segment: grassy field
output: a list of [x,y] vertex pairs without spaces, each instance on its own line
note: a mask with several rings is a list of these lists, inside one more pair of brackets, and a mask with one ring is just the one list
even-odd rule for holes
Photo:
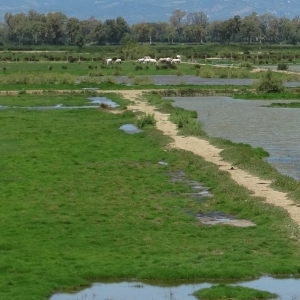
[[[299,246],[294,225],[284,211],[266,204],[232,181],[227,173],[219,171],[217,167],[185,151],[169,150],[165,147],[169,140],[153,127],[146,127],[142,134],[128,135],[119,129],[121,125],[136,122],[136,115],[130,111],[114,114],[98,109],[36,111],[17,109],[0,110],[1,167],[0,184],[1,201],[0,262],[0,299],[45,299],[57,290],[72,290],[97,279],[129,278],[166,280],[191,279],[195,280],[212,278],[235,279],[255,277],[265,273],[298,275],[300,271],[299,258]],[[258,226],[246,228],[200,225],[193,214],[220,211],[254,222]],[[85,103],[85,95],[79,95],[72,99],[66,99],[53,95],[50,101],[48,97],[24,94],[16,98],[0,97],[0,105],[7,105],[9,101],[29,105],[46,105],[58,103]],[[214,197],[199,202],[187,195],[192,189],[187,183],[171,181],[173,174],[184,171],[186,178],[199,181],[210,190]],[[115,96],[115,100],[126,106],[126,101]],[[163,159],[168,165],[159,164]]]
[[[145,126],[143,134],[129,135],[118,129],[122,124],[137,123],[137,114],[126,110],[128,101],[113,93],[103,95],[119,103],[123,112],[116,115],[100,108],[73,110],[28,110],[19,107],[54,106],[60,104],[67,106],[82,106],[88,104],[88,97],[100,95],[83,89],[89,87],[111,90],[125,89],[162,88],[140,78],[150,75],[195,75],[207,78],[260,78],[260,73],[251,73],[244,67],[238,69],[182,63],[171,69],[126,62],[119,66],[106,66],[96,60],[70,63],[63,61],[16,62],[4,60],[1,64],[0,91],[19,91],[17,95],[0,95],[0,106],[18,107],[0,110],[1,199],[0,266],[0,299],[46,299],[56,291],[77,289],[96,280],[133,278],[162,280],[241,279],[256,277],[267,273],[273,275],[300,275],[298,227],[291,221],[286,212],[266,204],[232,181],[226,173],[219,171],[217,167],[188,152],[166,148],[169,140],[152,126]],[[299,184],[282,176],[261,159],[267,154],[261,149],[253,149],[247,145],[239,145],[217,139],[210,140],[224,149],[222,155],[240,168],[248,169],[261,176],[274,179],[276,187],[289,193],[297,202],[299,198]],[[195,119],[195,113],[172,108],[170,101],[162,101],[159,95],[152,95],[148,100],[162,110],[171,114],[170,118],[184,133],[208,138]],[[256,98],[248,91],[253,87],[217,86],[190,86],[182,83],[175,86],[163,86],[166,95],[208,94],[213,93],[231,95],[238,92],[237,97]],[[242,228],[200,225],[195,217],[195,213],[208,213],[217,211],[254,222],[256,227]],[[184,172],[186,178],[198,181],[209,189],[215,197],[198,201],[187,195],[192,189],[187,183],[171,180],[179,172]],[[115,83],[114,75],[125,75],[136,81],[133,87]],[[295,79],[295,75],[273,74],[286,81]],[[45,91],[41,95],[29,94],[31,89]],[[295,89],[285,99],[290,99],[298,93]],[[69,94],[64,94],[58,89],[67,89]],[[168,162],[163,166],[160,161]]]

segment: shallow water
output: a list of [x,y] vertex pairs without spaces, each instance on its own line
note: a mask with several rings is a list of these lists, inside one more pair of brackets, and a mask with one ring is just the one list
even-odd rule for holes
[[[115,300],[165,300],[169,299],[176,300],[193,300],[198,299],[192,294],[196,291],[201,289],[210,287],[217,283],[202,282],[204,283],[189,283],[169,285],[152,285],[151,283],[135,282],[121,282],[117,283],[96,283],[89,287],[77,293],[70,294],[64,293],[54,294],[49,300],[77,300],[81,299],[92,300],[106,300],[110,299]],[[275,293],[279,296],[277,299],[285,300],[300,299],[300,279],[289,278],[285,279],[277,279],[266,276],[256,280],[233,283],[230,284],[237,285]]]
[[294,178],[300,181],[300,109],[282,108],[272,108],[262,107],[262,105],[267,105],[274,102],[283,102],[279,100],[262,101],[260,100],[236,100],[229,97],[171,97],[175,101],[172,105],[191,110],[196,110],[198,114],[198,120],[202,122],[204,130],[211,136],[224,138],[237,143],[246,143],[256,147],[261,147],[268,151],[270,155],[266,160],[283,174]]
[[119,106],[120,105],[115,102],[105,97],[90,97],[88,98],[92,104],[105,104],[109,106],[110,107],[114,108],[119,107]]
[[[198,76],[192,75],[185,75],[181,76],[173,75],[150,75],[146,76],[152,79],[155,85],[177,85],[181,84],[198,85],[227,85],[248,86],[254,84],[254,79],[250,79],[242,78],[244,79],[232,78],[203,78]],[[116,76],[115,78],[116,82],[120,84],[131,85],[131,80],[126,76]],[[300,82],[286,82],[284,85],[288,87],[296,87],[300,86]]]
[[83,109],[98,108],[100,104],[104,104],[110,106],[108,107],[114,108],[119,107],[119,104],[105,97],[90,97],[89,99],[88,97],[89,103],[94,105],[69,106],[64,106],[63,104],[59,104],[52,106],[29,106],[25,107],[13,106],[1,106],[0,104],[0,110],[3,109],[7,109],[11,108],[16,109],[40,110],[50,110],[71,109]]
[[123,130],[125,133],[132,134],[143,132],[143,130],[139,129],[139,128],[132,124],[125,124],[123,125],[119,128],[119,129]]

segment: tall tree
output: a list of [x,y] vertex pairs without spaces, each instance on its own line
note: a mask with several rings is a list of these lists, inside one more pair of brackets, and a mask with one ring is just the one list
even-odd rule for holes
[[49,42],[55,44],[55,45],[60,44],[65,42],[66,34],[66,25],[67,19],[68,19],[66,15],[61,13],[62,12],[50,12],[46,15],[47,29],[46,36]]
[[260,35],[261,31],[259,27],[258,16],[255,12],[251,14],[245,17],[244,18],[242,21],[241,28],[241,32],[243,36],[248,42],[248,45]]
[[174,27],[178,35],[179,38],[179,40],[181,36],[183,31],[184,25],[184,19],[186,15],[186,11],[183,11],[179,9],[177,9],[173,11],[171,16],[169,20],[171,25]]

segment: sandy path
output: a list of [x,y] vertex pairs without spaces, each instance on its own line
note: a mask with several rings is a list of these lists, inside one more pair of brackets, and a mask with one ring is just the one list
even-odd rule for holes
[[148,105],[145,101],[141,101],[142,91],[121,91],[125,98],[135,101],[135,104],[128,107],[128,109],[141,111],[150,114],[154,114],[155,118],[157,122],[156,127],[165,134],[169,136],[174,140],[169,146],[189,151],[204,158],[207,161],[214,163],[222,170],[229,172],[234,181],[252,191],[255,196],[263,197],[266,202],[285,209],[293,220],[300,226],[300,208],[296,203],[289,199],[285,193],[274,190],[270,185],[271,181],[263,180],[240,169],[232,168],[231,164],[223,160],[219,153],[223,150],[211,145],[208,141],[192,136],[187,137],[179,135],[176,125],[168,120],[168,115],[159,112],[155,110],[155,107]]

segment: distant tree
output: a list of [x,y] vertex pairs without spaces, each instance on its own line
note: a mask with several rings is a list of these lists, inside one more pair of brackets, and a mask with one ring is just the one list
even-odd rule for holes
[[241,26],[241,32],[243,36],[248,42],[249,45],[251,42],[257,38],[257,37],[261,32],[259,27],[258,16],[255,12],[250,15],[246,16],[242,21]]
[[136,38],[136,40],[142,44],[145,42],[149,42],[151,37],[152,29],[150,25],[150,23],[137,23],[139,24],[132,25],[132,27],[131,28],[133,33]]
[[186,15],[186,11],[183,11],[179,9],[177,9],[173,11],[171,16],[169,20],[171,25],[175,28],[176,31],[179,38],[179,40],[181,36],[183,31],[184,25],[184,19]]
[[93,35],[95,40],[98,45],[104,44],[106,41],[106,27],[103,23],[99,21],[95,28]]
[[176,32],[175,28],[171,25],[169,24],[166,29],[166,37],[167,35],[168,42],[173,44],[173,42],[176,36]]
[[75,45],[79,35],[82,35],[83,38],[81,24],[78,18],[69,18],[66,24],[66,29],[68,37],[68,43],[71,45]]
[[46,16],[46,22],[48,26],[47,27],[46,37],[48,40],[48,42],[57,45],[65,42],[66,34],[66,24],[68,19],[66,15],[61,13],[62,12],[49,12]]
[[97,42],[96,41],[95,32],[96,28],[101,22],[94,18],[95,17],[90,17],[89,19],[80,21],[81,25],[82,33],[85,38],[86,42],[91,43]]

